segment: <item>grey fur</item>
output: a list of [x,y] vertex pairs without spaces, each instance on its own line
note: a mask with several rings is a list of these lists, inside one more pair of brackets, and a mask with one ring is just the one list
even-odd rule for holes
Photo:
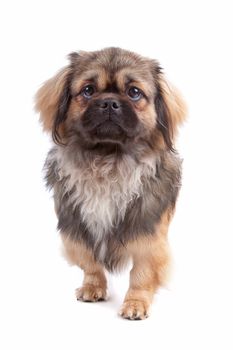
[[[104,212],[102,219],[100,214],[96,219],[94,213],[86,216],[82,209],[83,202],[76,197],[81,196],[84,189],[79,186],[85,186],[87,174],[85,170],[95,168],[96,157],[90,156],[91,152],[85,152],[70,145],[69,147],[55,146],[50,152],[45,163],[47,186],[54,189],[55,206],[58,217],[58,228],[62,234],[69,235],[70,239],[84,242],[93,252],[95,258],[103,263],[108,270],[116,269],[121,258],[118,254],[118,248],[123,246],[128,242],[144,235],[156,234],[156,228],[164,211],[174,207],[180,186],[181,172],[181,162],[178,156],[171,152],[162,152],[158,154],[152,154],[146,159],[136,159],[134,154],[127,155],[128,169],[123,179],[120,173],[125,169],[124,152],[118,152],[117,156],[113,154],[109,155],[106,162],[106,156],[98,157],[98,171],[93,173],[95,177],[87,184],[93,188],[88,188],[93,194],[93,200],[98,200],[97,206],[102,206],[102,198],[114,197],[120,203],[115,203],[113,198],[108,202],[109,207],[116,205],[116,208],[108,208],[112,220],[107,220]],[[101,172],[101,165],[103,173],[107,173],[102,190],[110,193],[98,192],[98,176]],[[132,193],[129,182],[132,175],[138,170],[139,177],[132,186],[136,187]],[[113,174],[115,181],[119,181],[119,188],[108,182],[108,174]],[[118,193],[113,194],[117,189],[126,191],[121,198]],[[94,206],[89,204],[84,207],[87,211]],[[125,206],[125,210],[120,215],[118,209]],[[84,194],[82,199],[84,202],[86,198]],[[128,200],[127,204],[121,201]],[[74,177],[79,176],[79,181]]]

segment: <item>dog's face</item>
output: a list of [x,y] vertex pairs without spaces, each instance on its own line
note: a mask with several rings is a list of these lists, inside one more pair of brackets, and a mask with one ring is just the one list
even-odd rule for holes
[[38,92],[36,108],[41,112],[41,118],[45,130],[51,131],[55,142],[64,144],[68,143],[70,138],[75,139],[84,147],[92,148],[100,144],[118,144],[124,146],[143,143],[154,149],[173,149],[173,143],[178,124],[184,119],[185,109],[183,102],[175,90],[169,87],[165,80],[157,62],[118,48],[110,48],[95,52],[83,52],[70,54],[70,64],[61,71],[53,78],[46,82]]

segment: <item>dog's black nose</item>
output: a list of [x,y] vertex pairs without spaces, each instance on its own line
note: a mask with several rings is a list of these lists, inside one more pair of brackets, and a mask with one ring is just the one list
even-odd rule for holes
[[121,106],[119,101],[115,99],[104,99],[99,101],[99,107],[104,110],[112,110],[116,111],[120,109],[120,105]]

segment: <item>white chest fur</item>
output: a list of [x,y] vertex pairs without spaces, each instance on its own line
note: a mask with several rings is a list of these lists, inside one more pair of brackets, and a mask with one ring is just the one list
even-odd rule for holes
[[69,200],[72,205],[80,207],[82,218],[89,230],[94,236],[97,243],[107,234],[111,233],[111,228],[124,218],[128,204],[135,198],[142,195],[142,179],[148,179],[155,174],[156,168],[156,162],[154,157],[146,158],[139,163],[135,161],[131,156],[125,155],[118,159],[112,155],[108,156],[98,156],[91,162],[86,163],[75,164],[64,149],[58,147],[51,157],[53,162],[55,156],[58,166],[57,172],[60,180],[66,178],[64,191],[70,194]]

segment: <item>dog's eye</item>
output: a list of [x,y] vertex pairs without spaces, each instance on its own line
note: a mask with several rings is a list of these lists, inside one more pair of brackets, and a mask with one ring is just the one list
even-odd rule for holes
[[127,92],[128,97],[132,100],[134,101],[138,101],[142,96],[143,95],[140,89],[136,87],[130,87]]
[[90,99],[91,97],[96,91],[95,87],[92,85],[88,85],[86,86],[82,89],[81,93],[85,98]]

